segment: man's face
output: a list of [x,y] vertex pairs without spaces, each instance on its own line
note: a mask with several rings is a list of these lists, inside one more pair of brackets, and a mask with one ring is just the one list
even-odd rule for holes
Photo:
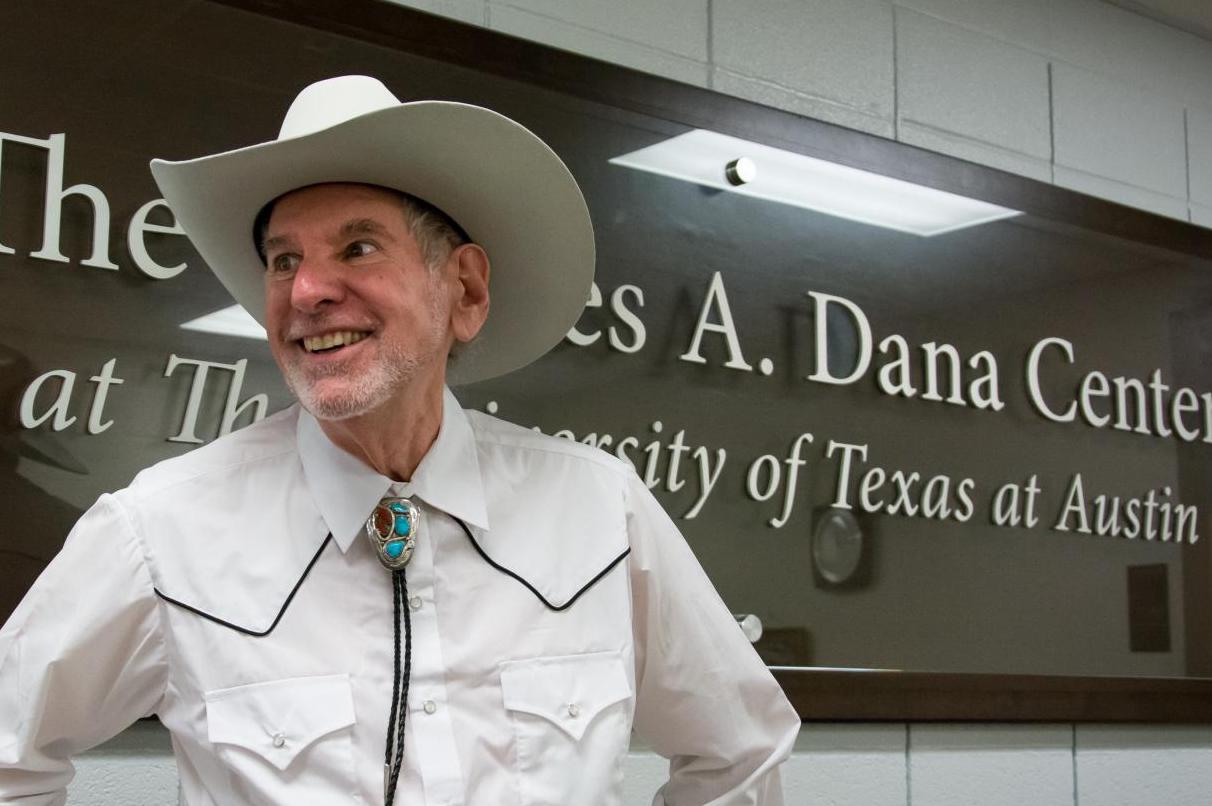
[[399,199],[388,191],[367,185],[327,184],[299,189],[277,200],[265,231],[267,322],[269,344],[288,385],[306,409],[319,419],[338,420],[365,414],[410,394],[425,397],[444,383],[446,358],[452,341],[450,322],[454,288],[444,267],[428,268],[408,226]]

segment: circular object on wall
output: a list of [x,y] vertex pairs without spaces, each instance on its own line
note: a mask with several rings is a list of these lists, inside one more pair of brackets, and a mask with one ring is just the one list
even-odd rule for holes
[[824,580],[832,584],[841,584],[850,579],[859,567],[863,551],[863,533],[851,511],[831,507],[820,516],[812,537],[812,554],[817,571]]
[[756,177],[757,170],[756,165],[753,160],[747,157],[740,157],[729,162],[726,166],[725,174],[727,179],[732,186],[740,186],[753,181]]
[[754,614],[734,614],[734,617],[741,628],[743,633],[750,643],[755,643],[761,639],[763,631],[763,625],[761,619]]

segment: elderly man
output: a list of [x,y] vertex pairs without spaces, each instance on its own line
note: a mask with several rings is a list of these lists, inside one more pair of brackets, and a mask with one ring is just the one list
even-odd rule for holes
[[447,102],[400,103],[375,79],[345,76],[310,86],[294,101],[276,141],[183,163],[153,162],[157,182],[199,251],[238,300],[265,324],[274,357],[300,404],[203,448],[142,472],[128,488],[98,500],[0,634],[0,803],[62,804],[73,755],[153,712],[172,734],[185,805],[368,803],[596,806],[621,803],[621,764],[633,728],[672,763],[657,804],[781,804],[777,766],[789,752],[799,720],[725,608],[679,534],[630,467],[599,451],[463,410],[445,386],[509,372],[547,351],[578,317],[592,273],[593,235],[580,191],[556,155],[522,126],[487,110]]

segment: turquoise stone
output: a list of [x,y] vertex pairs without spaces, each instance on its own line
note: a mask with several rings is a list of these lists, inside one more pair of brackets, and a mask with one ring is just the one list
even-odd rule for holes
[[404,504],[398,502],[394,502],[389,505],[389,507],[393,512],[402,514],[406,512],[407,510]]
[[405,541],[399,540],[395,540],[387,543],[384,547],[385,553],[392,559],[398,559],[404,550],[405,546]]
[[396,515],[394,522],[394,531],[397,536],[406,537],[410,534],[410,525],[408,519],[402,515]]

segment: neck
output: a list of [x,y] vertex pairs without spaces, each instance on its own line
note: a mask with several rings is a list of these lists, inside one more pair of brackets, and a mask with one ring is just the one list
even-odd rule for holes
[[397,481],[409,481],[421,460],[435,441],[441,425],[443,412],[443,385],[440,381],[420,394],[410,394],[404,401],[388,403],[362,415],[342,420],[318,420],[320,427],[332,442],[382,475]]

